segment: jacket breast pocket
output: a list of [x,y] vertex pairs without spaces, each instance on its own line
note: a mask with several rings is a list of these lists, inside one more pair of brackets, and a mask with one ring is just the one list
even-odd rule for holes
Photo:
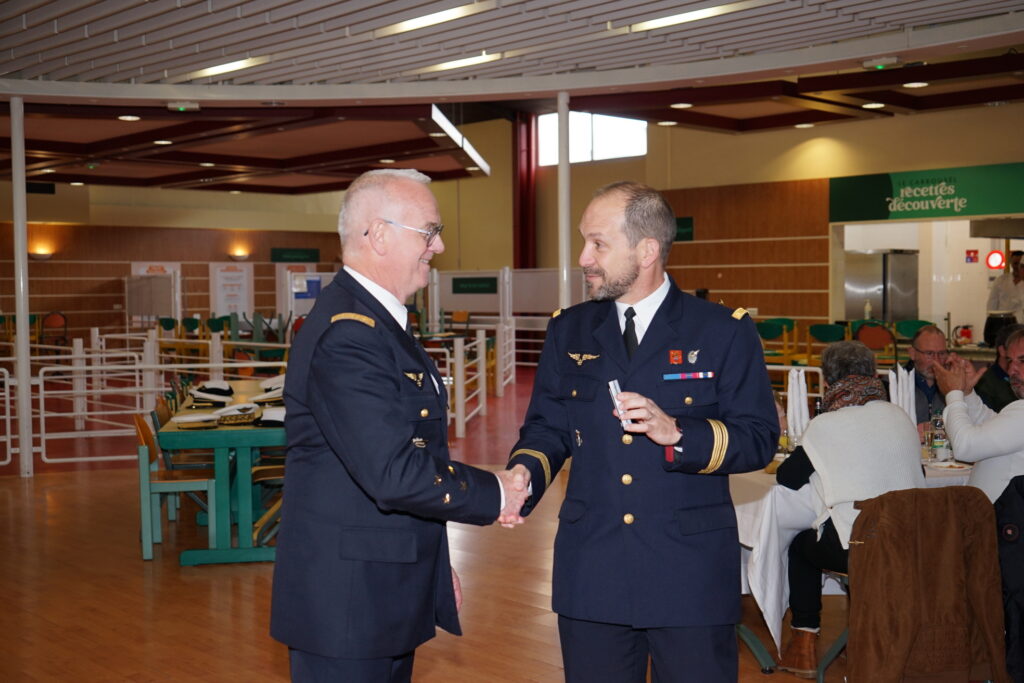
[[443,412],[433,391],[425,390],[412,395],[402,396],[403,411],[409,421],[415,423],[436,421],[441,419]]
[[416,537],[412,531],[400,529],[345,527],[340,533],[339,559],[373,562],[413,563],[417,560]]
[[594,400],[602,383],[597,379],[586,375],[570,374],[562,376],[559,388],[559,398],[569,401],[577,401],[590,402]]
[[688,380],[664,381],[657,387],[657,402],[659,407],[668,414],[675,416],[716,417],[718,413],[718,406],[717,389],[713,379],[692,379]]

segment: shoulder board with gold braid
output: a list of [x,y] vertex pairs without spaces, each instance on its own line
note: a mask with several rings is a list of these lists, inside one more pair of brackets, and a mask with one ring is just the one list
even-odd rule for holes
[[551,315],[552,319],[557,317],[562,313],[563,309],[559,309],[555,310]]
[[376,323],[374,319],[362,314],[347,312],[334,315],[331,319],[332,324],[339,321],[346,320],[353,320],[364,324],[374,329]]
[[735,309],[732,313],[731,317],[737,320],[742,319],[746,315],[748,315],[748,311],[741,307]]

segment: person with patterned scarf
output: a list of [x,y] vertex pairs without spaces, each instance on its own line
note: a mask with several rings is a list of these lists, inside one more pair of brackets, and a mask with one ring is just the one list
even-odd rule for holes
[[777,667],[803,678],[815,678],[817,665],[816,642],[820,627],[822,570],[846,572],[850,533],[858,511],[853,507],[854,501],[872,498],[890,491],[924,486],[917,427],[904,411],[888,401],[884,386],[876,374],[875,358],[871,350],[859,341],[842,341],[827,346],[822,355],[822,372],[826,386],[822,403],[823,413],[812,420],[802,438],[802,444],[777,470],[777,483],[795,490],[809,483],[814,488],[821,514],[812,528],[797,534],[788,549],[788,576],[792,636]]

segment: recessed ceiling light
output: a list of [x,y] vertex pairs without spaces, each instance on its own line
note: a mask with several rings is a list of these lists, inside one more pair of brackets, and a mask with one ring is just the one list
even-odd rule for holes
[[116,118],[122,121],[131,122],[140,120],[140,117],[136,115],[121,115]]
[[47,169],[42,169],[41,173],[52,173],[56,172],[55,169],[49,168],[45,168]]
[[380,158],[379,163],[384,164],[391,164],[395,163],[395,159],[391,159],[385,158],[386,159],[381,159]]
[[215,166],[215,164],[211,162],[201,162],[198,164],[202,167],[211,167]]
[[692,107],[694,105],[691,103],[682,102],[678,103],[670,104],[670,108],[677,109],[687,109]]
[[443,137],[447,137],[446,133],[442,132],[432,132],[428,134],[431,137],[438,138]]
[[908,82],[903,84],[903,88],[920,88],[929,87],[929,82],[915,81],[913,82]]
[[881,109],[885,107],[884,103],[875,102],[865,103],[866,104],[860,105],[865,109]]
[[152,144],[159,145],[169,145],[173,144],[173,142],[169,140],[155,140]]
[[815,127],[813,123],[801,123],[799,124],[795,124],[794,128],[802,129],[806,129]]
[[481,169],[477,166],[469,166],[465,168],[468,171],[478,171]]
[[82,186],[85,184],[82,182],[71,182],[70,185],[73,186]]
[[665,120],[667,121],[658,121],[655,125],[666,127],[674,126],[678,125],[678,122],[674,121],[669,121]]
[[229,191],[229,194],[241,194],[241,191],[237,190],[233,190]]

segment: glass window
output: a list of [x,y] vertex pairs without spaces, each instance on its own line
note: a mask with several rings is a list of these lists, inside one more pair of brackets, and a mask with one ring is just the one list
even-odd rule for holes
[[[578,112],[570,112],[569,125],[570,163],[646,155],[646,121]],[[557,113],[538,116],[538,164],[542,166],[555,165],[558,161]]]

